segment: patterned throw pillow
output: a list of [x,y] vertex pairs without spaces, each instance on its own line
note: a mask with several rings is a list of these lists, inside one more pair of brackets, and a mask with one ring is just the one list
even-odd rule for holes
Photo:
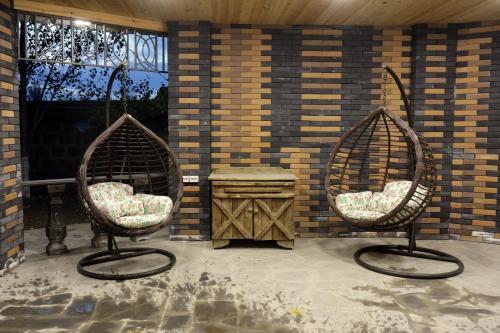
[[[368,209],[384,213],[388,213],[398,206],[408,193],[412,185],[412,181],[404,180],[400,180],[387,183],[384,188],[384,192],[374,192],[368,205]],[[406,206],[406,211],[402,211],[403,216],[409,215],[411,211],[417,208],[425,199],[429,189],[423,186],[419,185],[416,192],[408,202]]]
[[173,203],[171,199],[167,196],[158,196],[147,194],[138,193],[134,197],[141,201],[144,207],[144,214],[159,214],[164,216],[169,214],[173,207]]
[[111,220],[116,221],[118,217],[140,215],[144,214],[144,209],[143,205],[141,201],[131,196],[120,199],[105,199],[98,201],[94,201],[94,202],[98,209],[105,213]]
[[342,212],[350,210],[366,210],[369,200],[372,195],[372,191],[363,191],[365,192],[351,193],[345,193],[341,194],[336,197],[336,205],[338,209]]
[[383,192],[386,193],[394,194],[399,195],[403,194],[403,197],[407,194],[410,189],[412,185],[412,181],[406,180],[396,180],[398,181],[387,182],[385,186]]
[[117,204],[119,208],[120,216],[120,217],[127,216],[132,216],[141,215],[145,213],[144,207],[142,201],[138,199],[133,196],[129,196],[117,201]]
[[368,205],[368,210],[375,211],[383,213],[388,213],[391,211],[403,200],[406,193],[402,195],[397,193],[375,192],[372,196]]

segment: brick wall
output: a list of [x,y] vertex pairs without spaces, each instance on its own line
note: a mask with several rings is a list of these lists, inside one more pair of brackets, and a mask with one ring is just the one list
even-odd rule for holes
[[18,87],[15,75],[16,69],[16,37],[14,29],[15,25],[15,18],[10,8],[10,1],[0,1],[0,148],[1,157],[0,162],[0,275],[24,259],[23,229],[22,216],[22,203],[19,184],[20,176],[20,134],[18,104]]
[[437,182],[436,193],[432,200],[432,204],[427,211],[426,217],[421,220],[420,230],[422,234],[436,238],[448,238],[448,228],[451,206],[452,161],[453,155],[452,145],[453,137],[454,94],[457,38],[455,28],[446,26],[415,26],[413,30],[413,64],[412,101],[415,112],[415,127],[423,136],[429,144],[436,161],[437,171]]
[[172,230],[173,237],[201,239],[209,238],[210,228],[210,190],[208,179],[210,172],[210,45],[210,24],[206,22],[192,23],[185,23],[171,22],[169,26],[168,64],[169,76],[169,143],[176,153],[184,175],[199,175],[200,182],[196,184],[184,184],[184,196],[180,210],[175,219]]
[[[281,166],[293,170],[299,178],[295,211],[296,231],[303,237],[332,237],[356,235],[359,231],[339,220],[329,208],[323,189],[325,167],[330,152],[342,133],[380,103],[382,91],[382,64],[389,64],[401,77],[415,111],[415,126],[429,142],[438,163],[438,189],[431,206],[419,221],[418,234],[419,238],[446,239],[450,236],[461,239],[497,242],[500,230],[498,213],[499,121],[496,110],[496,86],[499,75],[495,53],[499,52],[500,30],[496,24],[440,25],[418,25],[413,27],[281,26],[182,24],[173,23],[169,26],[172,125],[171,142],[179,153],[186,173],[201,174],[200,186],[189,186],[180,219],[176,225],[177,234],[209,236],[209,189],[206,177],[211,170],[226,166]],[[390,109],[405,117],[404,108],[396,86],[389,77],[387,103]]]
[[453,122],[453,155],[451,195],[450,234],[456,239],[492,242],[499,242],[500,234],[499,189],[500,119],[499,105],[500,99],[499,89],[500,67],[500,24],[474,24],[458,27],[457,36],[456,74],[455,107]]

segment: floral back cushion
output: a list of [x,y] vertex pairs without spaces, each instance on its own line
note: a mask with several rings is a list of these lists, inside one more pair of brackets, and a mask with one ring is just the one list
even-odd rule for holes
[[336,198],[336,205],[338,209],[342,212],[350,210],[366,210],[370,199],[372,195],[372,191],[363,191],[365,192],[351,193],[347,193],[339,194]]
[[95,202],[102,200],[111,199],[121,199],[125,197],[133,194],[133,188],[129,185],[117,182],[104,182],[100,183],[94,184],[88,187],[89,192],[92,199]]
[[406,193],[400,194],[402,193],[394,193],[378,192],[374,192],[369,202],[368,206],[368,210],[373,211],[384,213],[388,213],[394,209],[405,197]]
[[138,193],[133,197],[141,201],[144,207],[144,214],[159,214],[164,216],[169,214],[173,206],[172,200],[167,196],[158,196],[147,194]]
[[[412,181],[404,180],[400,180],[387,183],[384,188],[384,192],[378,192],[374,193],[368,205],[368,209],[386,213],[388,213],[398,206],[399,204],[405,197],[410,190],[412,185]],[[408,202],[406,206],[407,208],[416,209],[425,199],[429,189],[423,186],[419,185],[416,192]]]

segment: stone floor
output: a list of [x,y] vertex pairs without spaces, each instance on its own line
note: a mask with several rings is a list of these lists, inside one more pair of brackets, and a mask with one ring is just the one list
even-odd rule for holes
[[[171,271],[149,278],[121,282],[92,280],[76,273],[76,262],[83,256],[94,251],[88,246],[91,235],[88,224],[69,226],[67,243],[71,249],[69,254],[48,258],[44,253],[45,238],[43,230],[26,231],[27,261],[0,279],[0,332],[173,332],[236,332],[240,333],[317,332],[500,332],[500,246],[456,241],[421,241],[420,245],[448,251],[464,260],[466,270],[462,275],[446,280],[423,281],[407,280],[379,275],[363,269],[353,262],[352,255],[358,247],[378,242],[403,243],[402,239],[381,240],[369,239],[298,239],[294,250],[285,250],[268,243],[239,243],[224,249],[212,250],[210,242],[170,242],[163,231],[139,245],[165,248],[177,254],[177,263]],[[428,271],[449,268],[431,263],[410,263],[408,258],[392,260],[379,257],[374,259],[389,267],[398,265],[408,270],[423,269]],[[133,261],[113,267],[113,271],[126,272],[148,264],[158,265],[157,258],[139,262]],[[130,243],[128,239],[120,239],[119,244]]]

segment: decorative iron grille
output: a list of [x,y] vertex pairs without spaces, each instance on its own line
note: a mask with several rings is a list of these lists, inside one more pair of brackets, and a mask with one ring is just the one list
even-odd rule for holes
[[18,22],[19,60],[39,61],[72,65],[78,65],[102,67],[115,67],[124,62],[132,70],[149,71],[167,73],[167,38],[166,34],[143,31],[62,17],[44,16],[28,13],[18,13]]

